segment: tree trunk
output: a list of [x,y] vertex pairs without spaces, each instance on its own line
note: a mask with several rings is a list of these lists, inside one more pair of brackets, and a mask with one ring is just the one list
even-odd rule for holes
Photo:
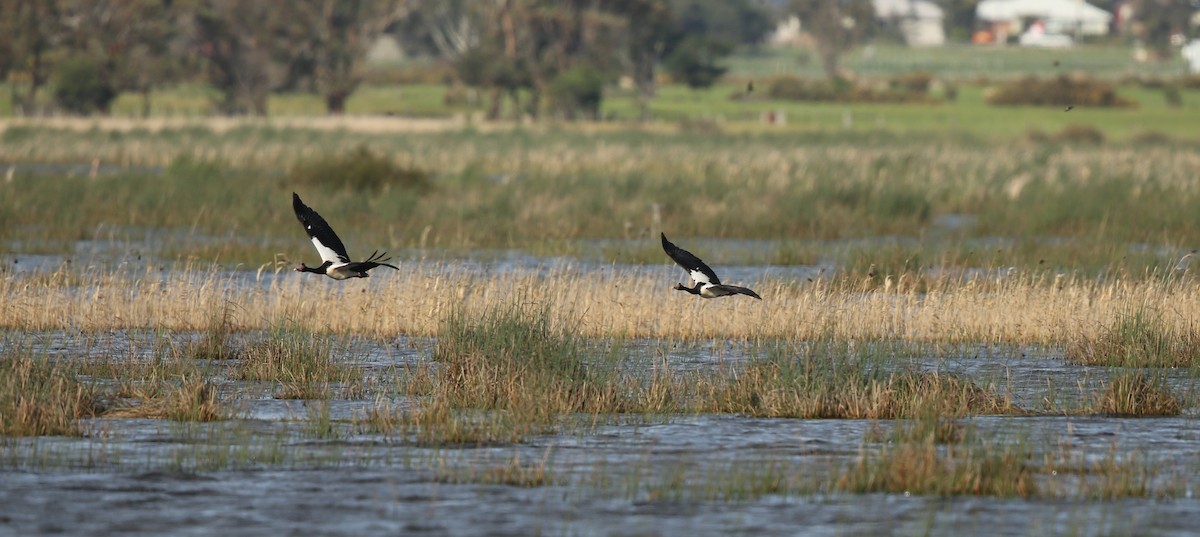
[[41,84],[42,55],[40,50],[34,53],[32,65],[29,72],[30,76],[30,81],[28,91],[23,103],[24,115],[29,116],[36,115],[36,97],[37,91]]
[[498,119],[500,115],[500,111],[504,94],[502,89],[498,86],[492,87],[491,102],[486,118],[488,121],[494,121]]
[[636,64],[634,70],[635,85],[637,89],[637,97],[639,109],[639,119],[644,122],[652,119],[650,107],[650,103],[656,95],[655,64],[655,59],[652,57],[643,57]]
[[346,102],[349,94],[339,91],[329,93],[325,96],[327,111],[328,115],[344,115]]
[[140,89],[140,91],[142,98],[142,117],[147,119],[150,115],[152,110],[151,89],[148,85]]
[[819,47],[819,53],[825,73],[831,80],[839,78],[840,74],[840,53],[832,47]]

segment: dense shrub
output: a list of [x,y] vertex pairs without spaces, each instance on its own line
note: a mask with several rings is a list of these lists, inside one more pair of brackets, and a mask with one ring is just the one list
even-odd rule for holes
[[1038,129],[1032,129],[1026,132],[1026,140],[1036,144],[1059,143],[1070,144],[1083,144],[1098,145],[1104,143],[1106,137],[1103,131],[1095,127],[1088,125],[1071,124],[1065,126],[1056,133],[1051,134]]
[[573,119],[580,115],[594,119],[599,117],[600,106],[603,96],[604,77],[596,70],[586,66],[577,66],[562,73],[552,81],[549,88],[556,110],[568,118]]
[[1103,131],[1093,126],[1085,125],[1071,124],[1063,127],[1055,136],[1055,140],[1063,143],[1086,144],[1091,144],[1095,145],[1102,144],[1105,140],[1105,135]]
[[770,98],[783,100],[825,102],[913,103],[936,102],[928,93],[933,78],[917,73],[896,78],[880,87],[858,84],[842,78],[830,79],[809,79],[787,76],[777,78],[769,82],[767,93]]
[[77,114],[90,114],[96,112],[107,113],[109,106],[118,93],[105,79],[97,65],[89,59],[78,57],[66,61],[58,71],[54,91],[55,102],[66,111]]
[[908,93],[921,94],[928,94],[930,90],[934,78],[933,74],[925,71],[917,71],[899,75],[892,78],[889,83],[892,89]]
[[431,187],[429,175],[425,170],[409,167],[402,167],[386,156],[377,154],[363,144],[345,153],[324,155],[300,162],[289,172],[289,178],[293,183],[334,187],[342,187],[357,190],[380,190],[386,188],[399,188],[423,191]]
[[683,82],[693,89],[710,87],[726,72],[727,68],[720,65],[716,62],[730,53],[732,49],[731,45],[723,40],[696,36],[688,37],[664,59],[664,68],[674,78]]
[[1132,100],[1117,94],[1115,88],[1111,83],[1083,77],[1071,77],[1063,75],[1052,79],[1039,79],[1035,77],[1025,77],[1004,83],[994,88],[986,99],[988,103],[996,105],[1071,106],[1116,107],[1134,106],[1136,103]]

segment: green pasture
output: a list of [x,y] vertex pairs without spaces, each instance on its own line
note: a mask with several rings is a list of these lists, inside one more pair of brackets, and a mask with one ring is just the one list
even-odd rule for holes
[[[1195,140],[1198,136],[1194,126],[1200,123],[1200,91],[1183,89],[1179,106],[1170,107],[1165,91],[1156,85],[1185,75],[1182,62],[1136,63],[1128,46],[1100,45],[1054,50],[1001,47],[953,46],[931,49],[916,49],[887,45],[860,48],[847,56],[845,66],[859,78],[882,85],[891,77],[924,70],[937,76],[933,96],[940,100],[934,104],[879,104],[813,103],[773,100],[767,97],[772,78],[783,76],[822,77],[819,65],[805,51],[766,49],[739,53],[726,61],[729,71],[723,82],[710,89],[696,90],[665,82],[649,106],[653,121],[681,124],[683,128],[776,132],[880,132],[902,136],[924,133],[989,140],[1054,133],[1072,124],[1095,128],[1110,140],[1171,137]],[[347,115],[438,118],[467,117],[480,120],[489,103],[489,92],[436,84],[363,84],[347,102]],[[1053,77],[1064,74],[1106,79],[1118,84],[1120,94],[1138,103],[1135,107],[1116,109],[1077,107],[1067,113],[1062,107],[1009,107],[988,105],[984,99],[992,86],[1019,76]],[[214,90],[202,86],[184,85],[156,90],[149,96],[150,117],[204,117],[213,115]],[[305,93],[272,94],[267,107],[271,117],[319,116],[325,113],[321,97]],[[614,85],[607,90],[600,114],[604,121],[637,121],[642,113],[634,91]],[[141,117],[147,105],[142,95],[122,94],[113,104],[111,114],[118,117]],[[11,86],[0,84],[0,116],[12,116]],[[520,116],[506,99],[501,116],[508,121]],[[401,66],[390,65],[379,69],[428,69],[412,63]],[[756,91],[746,94],[746,81],[755,81]],[[42,101],[49,102],[49,91],[43,91]],[[768,116],[778,119],[772,125],[765,123]],[[370,80],[387,80],[388,76],[372,76]]]
[[[1118,270],[1145,273],[1174,269],[1181,255],[1200,247],[1200,192],[1196,188],[1196,143],[1181,141],[1087,144],[1048,140],[981,141],[970,136],[855,132],[661,132],[632,129],[597,132],[560,127],[401,134],[246,127],[218,133],[202,126],[125,132],[14,126],[0,137],[0,249],[18,252],[69,251],[73,242],[86,239],[149,241],[165,249],[157,254],[262,264],[280,254],[293,258],[311,254],[290,209],[290,193],[297,190],[339,229],[354,253],[378,248],[515,248],[542,255],[579,255],[597,261],[658,262],[662,256],[652,239],[660,229],[677,236],[767,240],[772,245],[752,259],[712,252],[709,262],[804,264],[832,262],[843,268],[942,266],[964,268],[1038,267],[1092,272]],[[390,176],[388,168],[427,175],[429,188],[412,188],[368,175]],[[364,150],[381,157],[377,166],[338,168],[337,160]],[[33,167],[33,163],[82,163],[116,164],[116,172]],[[317,167],[345,170],[322,179],[302,172]],[[586,242],[593,239],[622,239],[602,247]],[[146,239],[147,230],[165,230],[167,234]]]

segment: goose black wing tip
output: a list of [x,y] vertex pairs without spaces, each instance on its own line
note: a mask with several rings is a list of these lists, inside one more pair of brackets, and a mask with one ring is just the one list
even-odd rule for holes
[[306,206],[296,192],[293,192],[293,208],[295,213],[299,216],[306,212],[310,210],[310,208]]

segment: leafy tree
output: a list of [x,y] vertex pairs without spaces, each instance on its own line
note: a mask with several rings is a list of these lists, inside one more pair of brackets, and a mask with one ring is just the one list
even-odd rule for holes
[[943,25],[945,33],[953,39],[961,41],[968,41],[976,23],[976,12],[979,0],[945,0],[941,5],[944,11]]
[[677,15],[677,26],[674,30],[681,38],[701,34],[706,37],[733,45],[758,45],[774,28],[774,24],[767,12],[756,3],[746,0],[671,0],[671,8]]
[[841,77],[840,60],[842,55],[860,44],[872,29],[875,19],[873,6],[870,0],[792,0],[792,11],[801,20],[802,26],[813,38],[825,72],[831,78]]
[[645,120],[650,118],[649,104],[656,94],[657,88],[656,71],[664,56],[670,52],[678,42],[677,21],[674,12],[666,0],[617,0],[611,8],[613,12],[625,19],[625,53],[624,60],[632,74],[632,78],[637,90],[641,118]]
[[1133,35],[1140,39],[1164,58],[1172,56],[1172,49],[1180,43],[1172,43],[1172,37],[1178,35],[1187,36],[1189,20],[1197,8],[1188,0],[1135,0],[1133,6],[1132,27]]
[[274,84],[283,79],[286,72],[275,59],[281,41],[277,39],[281,27],[280,18],[292,16],[290,12],[275,4],[250,0],[195,0],[195,4],[188,14],[192,31],[193,49],[203,60],[207,81],[223,95],[216,105],[222,114],[238,114],[251,113],[264,116],[267,112],[267,98]]
[[54,95],[56,102],[67,111],[78,114],[90,114],[94,112],[107,113],[110,105],[117,93],[98,67],[91,59],[80,56],[64,62],[58,69]]
[[726,72],[726,68],[718,64],[719,59],[729,54],[732,48],[728,43],[722,40],[699,35],[686,38],[665,60],[665,67],[674,76],[684,81],[689,87],[694,89],[710,87]]
[[296,0],[288,4],[295,12],[282,23],[281,31],[286,34],[286,46],[281,53],[285,60],[291,60],[293,66],[299,58],[304,65],[310,66],[316,90],[325,98],[327,111],[332,114],[344,113],[346,101],[363,80],[365,69],[364,63],[368,49],[389,27],[406,14],[407,8],[404,0]]
[[560,74],[551,82],[550,89],[556,107],[567,119],[573,119],[582,114],[593,119],[599,118],[605,80],[603,75],[592,67],[585,65],[577,65]]
[[116,2],[92,2],[84,0],[60,0],[64,30],[63,43],[73,57],[88,59],[97,70],[98,76],[114,90],[127,90],[139,92],[143,98],[143,114],[149,114],[151,90],[156,86],[177,80],[185,71],[183,63],[184,39],[177,37],[181,3],[170,0],[147,0]]
[[[551,85],[558,76],[579,65],[586,65],[607,80],[619,70],[618,58],[612,52],[620,46],[625,20],[600,8],[598,3],[588,0],[498,0],[487,5],[492,11],[484,13],[484,20],[495,21],[483,28],[477,44],[462,54],[456,66],[465,83],[491,89],[493,101],[487,117],[498,118],[501,101],[506,94],[513,100],[515,113],[527,112],[537,118],[543,106],[543,97],[551,94]],[[520,90],[525,90],[530,97],[522,108],[519,98]]]
[[4,43],[7,53],[0,61],[0,67],[14,79],[26,85],[24,94],[19,93],[19,84],[15,83],[10,86],[14,107],[28,115],[36,110],[36,93],[50,78],[53,66],[51,53],[61,40],[62,28],[60,13],[60,2],[56,0],[0,0],[0,30],[5,33]]

